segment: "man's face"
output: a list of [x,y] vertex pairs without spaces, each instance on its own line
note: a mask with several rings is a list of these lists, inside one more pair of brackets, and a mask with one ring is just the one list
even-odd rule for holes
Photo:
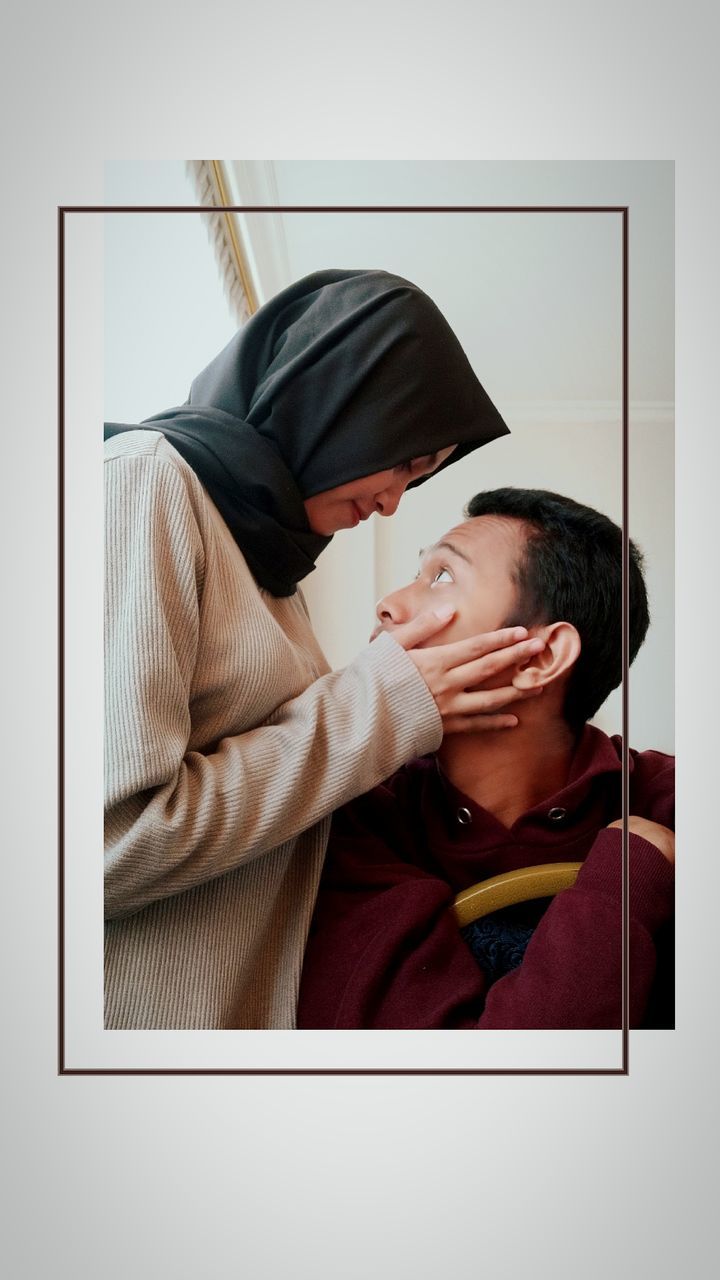
[[374,634],[383,629],[391,633],[395,627],[412,620],[421,612],[447,605],[454,607],[455,615],[450,624],[420,647],[449,643],[482,633],[496,630],[509,623],[523,625],[522,620],[516,618],[517,589],[513,579],[513,572],[523,551],[525,537],[522,523],[516,519],[494,516],[481,516],[467,520],[450,531],[439,542],[422,553],[417,579],[385,597],[377,605],[378,626]]

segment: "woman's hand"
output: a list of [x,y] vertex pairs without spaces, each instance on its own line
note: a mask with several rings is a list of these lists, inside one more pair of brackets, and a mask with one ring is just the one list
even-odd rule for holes
[[478,687],[507,670],[525,662],[546,647],[541,639],[527,639],[527,630],[522,627],[507,628],[447,644],[421,648],[416,647],[434,636],[448,624],[453,615],[439,611],[421,614],[411,621],[392,628],[392,638],[405,649],[425,681],[442,715],[444,733],[471,732],[516,727],[518,717],[505,711],[509,705],[538,695],[541,689],[517,690],[509,683],[501,687],[482,689]]
[[[642,837],[655,846],[672,866],[675,862],[675,835],[673,831],[661,824],[645,818],[629,815],[628,820],[628,831]],[[622,828],[623,822],[619,819],[609,824],[609,828]]]

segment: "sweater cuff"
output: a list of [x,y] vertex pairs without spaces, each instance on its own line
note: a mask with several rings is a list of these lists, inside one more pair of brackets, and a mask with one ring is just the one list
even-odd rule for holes
[[396,718],[413,729],[415,756],[419,757],[434,751],[439,747],[443,736],[442,719],[430,690],[405,650],[386,632],[382,632],[363,652],[362,657],[375,670],[385,690],[385,697]]
[[[631,831],[629,837],[629,862],[630,916],[639,922],[651,933],[655,933],[660,926],[672,916],[674,907],[674,867],[651,842]],[[600,832],[578,875],[576,884],[578,888],[599,892],[622,901],[622,830],[618,828],[606,828]]]

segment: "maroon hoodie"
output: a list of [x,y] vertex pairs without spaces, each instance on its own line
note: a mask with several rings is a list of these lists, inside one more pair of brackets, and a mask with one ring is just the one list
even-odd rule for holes
[[[416,761],[335,814],[326,864],[311,930],[301,983],[298,1020],[299,1028],[617,1028],[621,1026],[622,953],[621,830],[605,828],[621,816],[621,741],[586,725],[574,756],[566,786],[519,818],[509,829],[442,778],[433,756]],[[672,952],[673,868],[653,844],[632,833],[630,839],[630,1025],[672,1026]],[[500,933],[530,936],[515,968],[496,979],[485,953],[479,962],[450,910],[454,895],[480,880],[534,863],[584,861],[575,885],[546,903],[530,904],[498,914]],[[630,813],[674,828],[674,758],[650,751],[630,754]]]

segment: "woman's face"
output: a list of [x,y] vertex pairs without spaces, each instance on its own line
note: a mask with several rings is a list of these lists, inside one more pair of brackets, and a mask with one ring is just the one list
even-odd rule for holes
[[330,537],[341,529],[353,528],[375,512],[383,516],[390,516],[395,512],[408,484],[412,481],[435,471],[451,454],[457,446],[451,445],[432,454],[422,456],[384,471],[360,478],[305,499],[304,504],[309,524],[314,533]]

